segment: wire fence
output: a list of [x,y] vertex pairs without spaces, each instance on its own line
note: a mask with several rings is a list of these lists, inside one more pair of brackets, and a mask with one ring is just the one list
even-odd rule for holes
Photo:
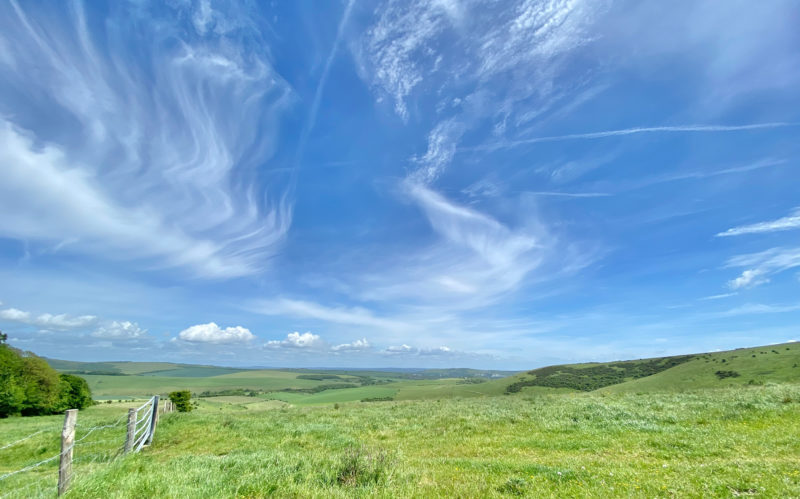
[[0,498],[44,497],[64,493],[77,475],[90,473],[98,466],[114,461],[125,454],[138,452],[152,441],[160,412],[171,412],[172,404],[168,400],[159,407],[159,396],[154,396],[138,408],[130,408],[128,413],[110,422],[103,421],[91,426],[78,423],[78,410],[66,411],[63,427],[59,435],[58,428],[52,426],[43,428],[5,444],[0,444]]

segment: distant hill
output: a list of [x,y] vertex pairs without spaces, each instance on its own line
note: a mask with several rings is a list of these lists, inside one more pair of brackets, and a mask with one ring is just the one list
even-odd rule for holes
[[525,372],[507,379],[506,393],[515,393],[533,390],[540,391],[587,391],[624,392],[679,391],[702,388],[724,387],[734,385],[756,385],[771,382],[800,382],[800,343],[790,343],[709,353],[624,361],[549,366]]

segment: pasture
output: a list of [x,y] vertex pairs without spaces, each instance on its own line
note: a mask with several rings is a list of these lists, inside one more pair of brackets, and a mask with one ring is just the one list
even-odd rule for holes
[[[153,445],[139,454],[81,469],[66,497],[513,497],[681,497],[757,495],[763,497],[795,497],[800,495],[800,439],[800,387],[790,384],[640,394],[576,393],[548,395],[529,394],[384,402],[351,402],[300,407],[275,401],[243,411],[238,400],[203,400],[195,412],[167,414],[160,422]],[[48,424],[57,426],[59,417],[18,418],[0,422],[0,443]],[[4,470],[24,461],[24,450],[36,453],[49,444],[43,441],[21,447],[0,462]],[[80,417],[95,422],[123,407],[105,403],[82,412]],[[5,497],[30,497],[6,492]]]

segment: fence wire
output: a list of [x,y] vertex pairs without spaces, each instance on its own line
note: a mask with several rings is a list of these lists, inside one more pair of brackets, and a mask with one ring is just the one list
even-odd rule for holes
[[42,429],[27,436],[15,441],[0,447],[0,450],[3,450],[22,442],[27,440],[37,435],[51,430],[52,429],[48,428],[46,429]]
[[[57,468],[43,471],[47,475],[15,488],[10,488],[14,480],[5,481],[13,477],[20,477],[22,473],[33,472],[47,464],[58,460],[61,456],[73,451],[73,470],[70,476],[70,483],[79,471],[75,468],[113,461],[125,453],[126,434],[122,434],[115,438],[102,438],[107,434],[102,431],[122,426],[129,415],[125,414],[112,423],[86,427],[77,423],[75,427],[85,433],[74,441],[70,446],[47,458],[12,471],[0,475],[3,490],[0,494],[0,498],[12,497],[30,497],[46,492],[45,487],[55,487],[55,477],[49,474],[57,474]],[[132,452],[139,452],[152,436],[152,420],[155,409],[155,397],[153,397],[135,410]],[[50,431],[61,433],[59,428],[44,428],[0,447],[0,451],[22,443],[36,436]],[[108,449],[102,449],[102,445],[108,445]],[[87,440],[94,434],[94,439]],[[89,451],[83,454],[83,450]]]

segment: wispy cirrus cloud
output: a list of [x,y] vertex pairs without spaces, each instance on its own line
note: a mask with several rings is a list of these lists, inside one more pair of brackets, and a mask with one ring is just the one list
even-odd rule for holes
[[369,310],[361,307],[327,306],[318,303],[302,300],[296,300],[285,298],[270,300],[260,300],[253,302],[249,308],[253,311],[260,314],[269,315],[296,317],[312,320],[319,320],[333,323],[390,329],[402,328],[403,323],[377,316]]
[[747,234],[754,234],[789,230],[800,229],[800,208],[797,208],[787,216],[775,220],[734,227],[715,235],[718,237],[725,237],[742,235]]
[[[269,163],[276,146],[275,121],[291,104],[292,90],[253,41],[267,42],[251,26],[252,14],[231,6],[224,14],[203,1],[199,6],[183,5],[164,10],[147,5],[115,4],[109,14],[117,20],[110,24],[89,16],[80,2],[62,5],[64,13],[11,2],[1,8],[1,24],[11,57],[0,59],[4,71],[0,91],[24,97],[2,100],[0,131],[0,213],[16,213],[14,217],[0,216],[0,236],[24,239],[30,243],[62,246],[64,250],[112,259],[144,260],[146,266],[183,268],[202,277],[225,277],[251,274],[264,267],[266,259],[275,252],[291,222],[291,201],[280,182],[268,189],[254,181],[254,167]],[[168,16],[194,15],[194,29],[182,30],[162,18]],[[34,127],[30,118],[46,113],[53,127]]]
[[790,127],[799,127],[800,123],[780,122],[768,122],[736,125],[691,124],[672,126],[637,127],[596,132],[570,134],[551,136],[535,137],[524,139],[503,141],[465,148],[459,148],[459,151],[476,151],[480,150],[487,151],[510,148],[539,143],[578,140],[591,140],[622,136],[641,134],[666,133],[715,133],[745,131]]
[[771,276],[792,269],[800,267],[800,248],[775,247],[761,252],[741,255],[730,258],[724,265],[729,268],[746,268],[739,277],[729,281],[728,286],[732,289],[738,289],[752,287],[769,282]]

